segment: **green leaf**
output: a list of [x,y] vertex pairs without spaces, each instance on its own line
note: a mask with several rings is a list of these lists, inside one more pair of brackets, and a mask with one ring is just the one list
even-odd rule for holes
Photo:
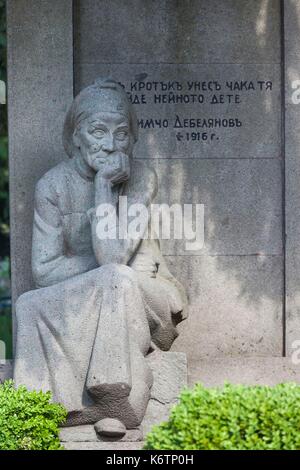
[[184,389],[179,398],[179,402],[172,410],[168,421],[154,427],[146,438],[145,449],[168,450],[293,450],[300,450],[300,386],[293,383],[280,384],[274,387],[232,385],[226,382],[223,387],[207,389],[201,384],[197,384],[191,389]]
[[16,389],[11,379],[0,386],[0,450],[57,450],[62,449],[59,439],[59,425],[63,424],[67,416],[67,412],[62,405],[51,402],[51,392],[44,393],[41,391],[28,391],[23,385]]

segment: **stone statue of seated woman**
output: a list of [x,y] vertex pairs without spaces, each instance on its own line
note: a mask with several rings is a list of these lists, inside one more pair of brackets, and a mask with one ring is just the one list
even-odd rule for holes
[[140,160],[133,159],[132,152],[138,136],[137,121],[134,110],[123,88],[113,80],[103,79],[84,89],[74,100],[66,117],[63,134],[64,145],[70,160],[62,162],[45,174],[36,184],[32,249],[32,271],[37,288],[20,296],[16,304],[17,328],[17,340],[14,373],[15,385],[23,384],[30,389],[51,390],[54,400],[63,403],[68,411],[67,425],[96,424],[103,434],[109,435],[114,427],[121,436],[129,429],[139,426],[145,414],[153,379],[145,357],[154,348],[168,351],[177,335],[176,324],[186,316],[186,298],[182,286],[169,272],[160,251],[158,240],[143,235],[150,224],[148,219],[142,226],[138,237],[99,237],[98,228],[99,218],[97,208],[103,204],[114,208],[118,218],[119,196],[127,196],[127,205],[139,203],[149,207],[157,191],[157,175]]

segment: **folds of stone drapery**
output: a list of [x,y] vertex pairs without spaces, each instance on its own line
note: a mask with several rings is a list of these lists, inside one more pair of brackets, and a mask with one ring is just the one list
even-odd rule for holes
[[17,303],[17,318],[18,338],[14,379],[17,384],[24,384],[32,389],[51,389],[54,400],[64,403],[70,413],[71,424],[94,422],[106,416],[116,417],[127,421],[126,426],[136,426],[142,420],[149,398],[152,376],[145,359],[151,343],[151,327],[156,321],[156,327],[164,331],[171,330],[171,335],[175,336],[166,294],[162,297],[164,287],[159,280],[140,278],[130,267],[115,265],[106,265],[52,286],[32,291],[22,295]]

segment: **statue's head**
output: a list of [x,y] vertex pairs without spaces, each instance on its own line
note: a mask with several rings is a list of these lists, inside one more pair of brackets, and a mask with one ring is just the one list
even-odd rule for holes
[[63,141],[66,152],[71,158],[80,154],[87,164],[96,171],[99,169],[99,161],[113,152],[119,151],[131,156],[134,144],[137,140],[138,132],[137,120],[135,112],[131,103],[126,93],[120,84],[111,79],[100,79],[80,92],[73,101],[65,120],[63,135]]

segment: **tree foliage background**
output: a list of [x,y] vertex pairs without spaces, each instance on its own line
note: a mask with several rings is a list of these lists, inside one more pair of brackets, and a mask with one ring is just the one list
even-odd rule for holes
[[[0,182],[0,259],[9,254],[9,215],[8,192],[8,156],[7,141],[8,143],[7,134],[7,118],[6,105],[0,105]],[[5,0],[0,0],[0,80],[3,80],[6,84],[6,29],[5,6]]]

